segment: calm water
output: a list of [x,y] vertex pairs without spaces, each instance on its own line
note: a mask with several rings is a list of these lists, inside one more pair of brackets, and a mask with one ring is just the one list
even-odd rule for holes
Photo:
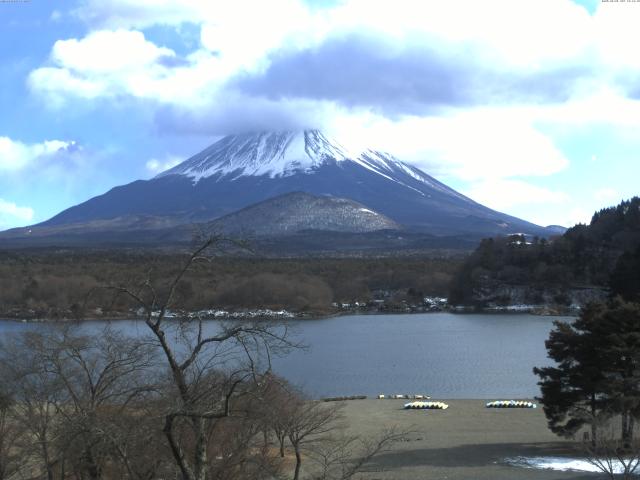
[[[388,393],[424,393],[441,398],[503,398],[532,397],[539,393],[532,367],[549,365],[544,345],[555,318],[526,315],[489,315],[436,313],[407,315],[359,315],[292,322],[297,339],[310,347],[305,351],[295,351],[286,357],[275,359],[274,370],[305,389],[314,396],[329,396]],[[0,334],[26,328],[39,328],[38,324],[24,324],[12,322],[0,322]],[[144,331],[145,326],[133,320],[117,323],[132,334]],[[101,322],[90,322],[87,328],[97,328]]]

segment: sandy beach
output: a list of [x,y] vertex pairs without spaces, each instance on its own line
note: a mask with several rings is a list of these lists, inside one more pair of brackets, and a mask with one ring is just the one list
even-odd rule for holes
[[363,479],[394,479],[457,480],[462,479],[493,480],[511,480],[564,479],[581,480],[601,478],[599,474],[528,469],[505,464],[504,458],[523,456],[572,456],[571,443],[556,436],[547,429],[545,416],[541,408],[533,409],[485,409],[486,400],[442,400],[449,404],[448,410],[406,410],[402,408],[406,400],[388,400],[366,399],[346,402],[344,409],[345,421],[352,432],[371,438],[394,424],[400,429],[413,431],[405,441],[396,443],[391,450],[376,457]]

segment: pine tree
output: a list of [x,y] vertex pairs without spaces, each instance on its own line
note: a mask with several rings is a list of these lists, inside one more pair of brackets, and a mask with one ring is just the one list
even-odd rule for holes
[[633,252],[625,252],[617,261],[616,266],[611,275],[609,284],[612,295],[619,295],[628,301],[640,301],[640,247]]
[[634,421],[640,414],[640,305],[616,299],[607,304],[599,303],[591,304],[583,309],[579,318],[572,323],[557,322],[546,343],[549,357],[557,363],[556,367],[534,368],[534,373],[540,377],[541,400],[551,431],[563,436],[571,436],[584,426],[589,424],[592,434],[592,443],[596,441],[596,424],[603,418],[619,415],[621,420],[621,436],[624,444],[630,444],[633,434]]
[[555,328],[545,343],[549,357],[556,362],[557,367],[534,368],[534,373],[540,377],[539,385],[542,395],[539,399],[542,404],[551,431],[561,436],[570,437],[585,425],[591,426],[591,441],[595,442],[597,433],[596,428],[598,414],[601,412],[606,394],[605,379],[601,367],[604,360],[598,349],[596,338],[589,333],[589,320],[600,306],[594,304],[584,309],[581,317],[571,324],[555,321]]
[[621,423],[621,438],[625,446],[630,445],[632,440],[635,420],[640,414],[640,305],[633,303],[625,302],[618,298],[609,303],[607,307],[599,311],[597,316],[592,320],[595,325],[594,333],[599,337],[600,342],[599,349],[602,354],[604,361],[603,373],[606,378],[605,382],[607,391],[607,407],[610,412],[620,415]]

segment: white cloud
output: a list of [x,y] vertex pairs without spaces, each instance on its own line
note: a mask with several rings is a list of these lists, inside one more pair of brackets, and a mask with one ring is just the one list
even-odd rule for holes
[[592,124],[613,125],[624,130],[620,133],[629,133],[634,132],[635,137],[640,131],[640,101],[629,98],[609,85],[600,85],[587,96],[580,98],[573,99],[569,102],[553,105],[521,107],[521,112],[533,118],[560,125],[578,126]]
[[154,25],[177,25],[187,22],[198,22],[208,2],[201,0],[83,0],[77,8],[72,11],[73,15],[91,25],[101,28],[144,28]]
[[569,228],[579,223],[589,223],[593,212],[584,207],[576,207],[575,199],[569,199],[566,203],[558,204],[551,203],[547,205],[541,204],[533,204],[528,209],[526,205],[515,206],[514,210],[507,212],[517,217],[525,219],[533,223],[541,226],[558,225]]
[[202,26],[202,43],[206,48],[224,53],[262,50],[263,52],[280,43],[292,31],[308,33],[309,24],[312,20],[310,11],[302,0],[236,0],[232,2],[215,2],[203,0],[83,0],[78,8],[71,13],[96,29],[144,29],[154,25],[177,26],[186,23]]
[[[491,57],[529,68],[541,61],[560,61],[578,55],[590,46],[595,23],[585,10],[569,0],[539,0],[535,2],[500,0],[445,2],[425,2],[421,0],[399,0],[392,2],[381,0],[344,0],[331,7],[310,9],[302,0],[237,0],[233,2],[209,2],[201,0],[84,0],[73,13],[91,25],[101,28],[144,28],[154,25],[177,25],[187,22],[203,26],[203,44],[208,48],[224,51],[228,48],[240,51],[249,49],[266,51],[283,42],[287,36],[294,35],[297,45],[307,45],[320,41],[330,34],[358,30],[369,30],[381,35],[403,41],[426,33],[438,42],[465,44],[470,42],[481,44]],[[605,31],[611,28],[616,19],[599,21],[600,29]],[[567,25],[571,25],[571,35],[567,35]],[[632,22],[626,21],[629,29],[634,28]]]
[[29,86],[57,104],[61,103],[67,97],[78,97],[88,99],[121,95],[130,95],[140,97],[150,97],[157,93],[156,83],[163,81],[171,72],[171,68],[165,65],[175,59],[175,53],[167,48],[159,47],[145,39],[143,33],[135,31],[117,30],[113,31],[96,31],[81,39],[59,40],[54,44],[51,55],[51,65],[33,70],[29,76]]
[[271,0],[267,1],[245,0],[235,0],[231,2],[220,2],[204,14],[201,35],[202,46],[208,50],[217,52],[226,61],[233,62],[237,68],[255,68],[269,51],[285,45],[289,48],[297,44],[308,45],[314,37],[311,13],[302,1],[296,0]]
[[174,156],[169,156],[162,160],[154,158],[147,161],[145,165],[147,170],[154,175],[169,169],[177,165],[183,161],[182,157]]
[[[267,3],[253,0],[236,0],[232,2],[206,2],[194,0],[141,0],[87,0],[73,13],[91,24],[101,27],[80,39],[59,40],[55,43],[50,56],[50,64],[32,71],[29,77],[29,85],[36,92],[40,93],[54,106],[64,104],[65,100],[76,98],[90,99],[121,96],[152,100],[158,103],[199,109],[204,101],[225,97],[224,84],[238,72],[255,70],[265,65],[267,53],[282,46],[296,33],[301,40],[307,38],[310,15],[306,6],[298,0],[271,0]],[[201,27],[200,46],[185,57],[178,58],[173,50],[158,46],[145,38],[142,31],[132,30],[158,24],[177,25],[185,22],[194,23]]]
[[[95,30],[83,38],[57,41],[52,50],[49,64],[30,73],[30,87],[54,104],[74,98],[88,99],[126,97],[185,112],[185,118],[210,118],[209,112],[240,110],[244,101],[248,115],[228,115],[234,127],[244,117],[248,127],[269,122],[257,121],[254,106],[268,102],[265,115],[283,118],[305,106],[305,110],[321,112],[313,120],[343,134],[352,141],[383,148],[438,175],[455,176],[478,185],[490,178],[515,181],[521,177],[551,175],[567,168],[570,162],[541,127],[548,126],[568,128],[590,124],[607,124],[636,139],[640,133],[640,101],[629,99],[624,82],[640,77],[640,57],[633,51],[640,38],[640,7],[602,2],[593,16],[570,0],[498,0],[446,2],[425,2],[421,0],[343,0],[327,8],[311,8],[301,0],[239,0],[231,2],[210,2],[199,0],[84,0],[73,13]],[[345,37],[354,32],[366,32],[381,42],[383,56],[392,59],[406,47],[436,51],[460,65],[476,62],[491,69],[496,76],[514,74],[523,78],[545,72],[578,71],[568,96],[539,103],[505,96],[499,104],[452,105],[418,116],[384,114],[374,108],[358,108],[321,98],[260,96],[252,98],[228,86],[238,75],[265,71],[274,60],[274,52],[313,50],[331,38]],[[187,22],[200,28],[200,43],[192,53],[180,57],[174,50],[154,44],[140,30],[154,25],[177,26]],[[530,189],[524,191],[531,198],[554,198],[543,192]],[[161,168],[163,161],[156,160],[147,169]],[[362,89],[367,88],[367,76],[362,76]],[[371,139],[380,139],[380,145],[371,145]]]
[[11,171],[19,170],[29,165],[41,157],[52,155],[75,145],[73,141],[50,140],[34,144],[27,144],[5,137],[0,137],[0,170]]
[[[335,130],[353,141],[356,146],[367,146],[389,151],[403,160],[408,160],[427,171],[446,176],[453,176],[469,181],[494,178],[508,178],[522,176],[547,176],[561,171],[568,167],[569,161],[547,136],[538,131],[525,116],[508,109],[478,109],[467,111],[453,111],[447,115],[428,117],[412,117],[394,121],[373,115],[357,115],[341,119],[336,123]],[[373,138],[378,144],[370,145]]]
[[106,30],[143,29],[153,25],[179,25],[185,22],[201,26],[201,47],[233,60],[239,68],[258,62],[269,52],[280,47],[291,49],[313,47],[333,35],[342,35],[356,31],[368,31],[388,41],[391,57],[397,48],[408,44],[421,43],[443,51],[466,50],[483,56],[482,60],[502,67],[530,72],[549,66],[557,67],[566,64],[588,64],[616,69],[640,69],[640,63],[634,49],[640,36],[637,26],[640,21],[640,7],[601,4],[593,16],[570,0],[539,0],[535,2],[507,0],[470,0],[455,2],[425,2],[421,0],[344,0],[331,7],[310,9],[303,0],[236,0],[232,2],[209,2],[201,0],[84,0],[73,13],[93,27]]
[[22,222],[28,222],[32,220],[34,216],[34,212],[32,208],[28,207],[19,206],[14,203],[4,200],[0,197],[0,227],[7,228],[21,223]]
[[[200,99],[224,98],[227,81],[240,73],[267,68],[271,60],[268,54],[278,51],[312,49],[331,37],[343,36],[353,32],[368,32],[381,41],[387,57],[391,58],[407,46],[430,49],[453,56],[461,64],[476,62],[489,66],[497,75],[517,73],[523,75],[586,67],[591,70],[577,75],[586,77],[576,82],[573,100],[589,99],[599,87],[607,86],[640,73],[640,65],[629,38],[640,38],[636,27],[639,8],[601,4],[593,16],[570,0],[538,0],[534,2],[502,0],[447,2],[425,2],[421,0],[344,0],[331,7],[312,9],[301,0],[238,0],[231,2],[207,2],[200,0],[85,0],[73,13],[99,29],[82,38],[56,42],[51,55],[52,65],[35,70],[30,77],[31,86],[57,104],[67,97],[91,98],[124,95],[198,109]],[[175,51],[155,45],[134,29],[158,25],[180,25],[186,21],[201,27],[200,48],[180,60],[182,65],[170,68],[159,60],[163,57],[176,59]],[[565,115],[576,117],[595,105],[585,103],[577,109],[569,108]],[[624,37],[626,42],[612,41]]]
[[139,31],[117,30],[113,31],[97,31],[90,34],[81,40],[73,39],[57,41],[54,45],[51,56],[53,62],[76,72],[94,72],[98,74],[103,74],[111,72],[125,72],[147,68],[155,64],[161,57],[172,57],[176,55],[171,49],[158,47],[151,42],[145,40],[144,35]]
[[554,191],[543,187],[536,186],[524,181],[518,180],[494,179],[496,180],[486,180],[479,183],[475,183],[464,193],[469,197],[491,208],[502,211],[511,209],[515,206],[537,204],[546,204],[559,205],[566,204],[569,200],[568,195],[563,192]]
[[640,59],[637,54],[637,46],[640,41],[640,30],[638,26],[640,22],[640,5],[634,2],[628,2],[630,5],[621,5],[611,2],[601,2],[592,18],[591,33],[597,50],[604,64],[611,68],[634,69],[640,68]]
[[567,220],[563,223],[559,224],[567,226],[572,226],[578,224],[578,223],[589,224],[594,212],[581,207],[575,207],[570,209],[565,216]]
[[595,191],[594,196],[595,200],[601,203],[607,203],[620,201],[622,198],[622,194],[615,189],[609,187],[605,187]]
[[233,2],[209,2],[201,0],[84,0],[72,13],[97,29],[142,29],[155,25],[179,25],[188,22],[202,27],[201,40],[204,48],[238,59],[238,65],[245,65],[277,47],[297,48],[313,46],[331,35],[341,35],[354,31],[369,31],[380,37],[390,40],[390,55],[394,46],[415,42],[425,42],[444,50],[475,45],[474,54],[482,51],[483,61],[533,71],[549,65],[558,66],[568,62],[593,62],[614,68],[640,68],[634,48],[640,38],[637,27],[640,20],[640,8],[622,8],[618,5],[601,4],[593,16],[570,0],[539,0],[535,2],[504,0],[441,2],[425,2],[421,0],[344,0],[331,7],[310,9],[303,0],[237,0]]
[[[399,0],[392,2],[364,0],[347,0],[328,16],[328,21],[342,30],[357,28],[369,28],[381,34],[405,40],[427,32],[435,42],[451,45],[457,44],[466,45],[473,44],[481,46],[487,60],[505,63],[529,69],[539,67],[542,63],[557,62],[580,55],[589,44],[590,17],[582,8],[567,0],[539,0],[535,2],[504,0],[441,2],[426,2],[419,0]],[[571,25],[571,35],[567,35],[567,25]]]

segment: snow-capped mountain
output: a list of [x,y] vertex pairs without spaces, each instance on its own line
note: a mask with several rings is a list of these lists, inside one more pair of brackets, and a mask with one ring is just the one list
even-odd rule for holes
[[259,176],[266,175],[270,178],[288,176],[301,172],[309,173],[327,161],[341,161],[358,158],[336,142],[328,139],[320,132],[311,130],[302,132],[265,132],[253,134],[230,135],[215,143],[203,151],[171,169],[159,174],[156,178],[177,174],[192,178],[196,181],[213,176],[236,178],[242,176]]
[[388,153],[369,149],[354,151],[344,147],[342,142],[329,138],[315,129],[297,132],[267,132],[227,136],[189,159],[149,180],[141,180],[114,188],[108,192],[64,211],[36,227],[40,229],[74,225],[81,229],[83,225],[109,224],[115,220],[121,230],[129,222],[132,229],[165,228],[199,222],[209,222],[256,203],[291,192],[305,192],[313,195],[330,196],[352,200],[402,226],[406,231],[421,232],[437,235],[462,235],[474,237],[521,232],[545,236],[545,229],[525,221],[487,208],[457,192],[420,170]]
[[466,198],[446,187],[414,167],[399,160],[387,153],[369,149],[364,151],[350,151],[335,140],[327,138],[322,132],[315,130],[308,130],[300,132],[263,132],[255,134],[229,135],[182,163],[156,176],[157,179],[171,175],[181,175],[191,178],[196,183],[204,178],[215,177],[219,180],[234,180],[244,176],[266,176],[272,179],[292,176],[303,173],[312,174],[324,166],[349,162],[364,168],[389,180],[403,185],[398,178],[397,172],[402,172],[430,187],[458,195],[462,199]]

